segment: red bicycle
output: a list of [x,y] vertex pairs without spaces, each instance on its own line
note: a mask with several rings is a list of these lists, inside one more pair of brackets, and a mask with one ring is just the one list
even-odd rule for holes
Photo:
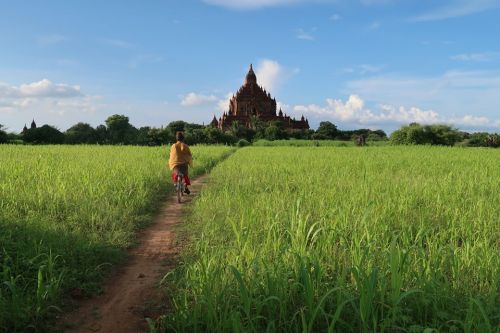
[[184,194],[185,188],[184,179],[184,175],[180,173],[179,172],[176,176],[176,181],[175,185],[177,196],[178,203],[181,203],[181,199]]

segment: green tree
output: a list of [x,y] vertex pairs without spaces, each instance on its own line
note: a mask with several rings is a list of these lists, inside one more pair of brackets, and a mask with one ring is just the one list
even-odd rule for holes
[[137,129],[130,124],[127,116],[115,114],[107,118],[105,122],[107,127],[108,135],[111,144],[132,144],[136,142],[137,134]]
[[63,133],[56,128],[48,125],[43,125],[42,127],[32,128],[34,129],[29,129],[25,132],[23,136],[23,140],[28,143],[37,144],[60,144],[64,143],[65,137]]
[[4,127],[1,123],[0,125],[0,144],[5,143],[9,142],[8,141],[8,137],[7,133],[3,130]]
[[149,132],[151,129],[151,127],[147,126],[143,127],[142,127],[137,130],[136,144],[144,146],[149,145],[149,135],[148,137]]
[[68,129],[65,133],[65,139],[66,143],[73,144],[93,144],[97,142],[96,130],[89,124],[80,122],[73,126]]
[[185,133],[185,142],[188,144],[196,144],[207,143],[207,139],[205,129],[195,128],[189,128]]
[[237,141],[236,137],[233,136],[229,134],[225,133],[221,130],[220,129],[209,126],[204,129],[204,133],[206,138],[206,143],[211,144],[233,144]]
[[188,124],[188,123],[184,121],[179,120],[177,121],[173,121],[169,123],[166,127],[169,132],[174,136],[175,136],[176,132],[180,131],[184,132]]
[[429,125],[423,126],[417,123],[413,123],[407,126],[404,126],[392,133],[390,139],[393,144],[420,144],[443,145],[453,145],[463,139],[463,133],[447,125]]
[[275,125],[269,125],[265,130],[265,139],[272,141],[277,140],[283,139],[284,137],[283,133],[284,134],[282,129]]
[[479,132],[475,133],[472,133],[466,141],[467,145],[473,147],[499,147],[500,145],[500,134],[496,134],[496,133],[491,134],[486,132]]
[[325,122],[320,122],[320,124],[317,131],[315,132],[322,138],[331,139],[335,139],[339,132],[336,126],[332,123],[328,121],[323,121]]
[[98,144],[109,144],[108,131],[105,125],[98,125],[95,130],[96,139]]

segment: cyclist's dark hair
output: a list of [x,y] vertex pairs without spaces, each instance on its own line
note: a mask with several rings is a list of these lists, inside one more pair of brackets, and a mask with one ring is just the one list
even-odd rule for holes
[[177,132],[176,133],[176,140],[179,141],[183,142],[184,140],[184,136],[183,132],[179,131]]

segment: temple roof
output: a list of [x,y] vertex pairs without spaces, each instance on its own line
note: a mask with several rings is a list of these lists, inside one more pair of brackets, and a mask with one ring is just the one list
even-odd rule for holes
[[245,85],[251,84],[251,83],[255,84],[257,83],[257,79],[255,73],[254,73],[252,64],[250,64],[249,70],[246,76],[245,81]]

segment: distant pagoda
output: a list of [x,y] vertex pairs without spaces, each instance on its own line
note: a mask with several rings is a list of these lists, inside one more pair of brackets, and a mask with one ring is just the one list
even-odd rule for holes
[[235,95],[230,99],[228,111],[224,112],[222,116],[218,119],[214,116],[210,124],[213,126],[224,130],[230,128],[234,122],[238,122],[239,124],[248,128],[251,128],[252,117],[256,117],[259,121],[267,122],[278,121],[282,123],[284,129],[299,130],[305,130],[309,129],[309,124],[307,119],[302,116],[300,121],[290,117],[282,112],[281,107],[278,113],[276,99],[271,97],[271,94],[257,84],[257,78],[254,72],[251,64],[245,79],[244,83],[239,89]]

